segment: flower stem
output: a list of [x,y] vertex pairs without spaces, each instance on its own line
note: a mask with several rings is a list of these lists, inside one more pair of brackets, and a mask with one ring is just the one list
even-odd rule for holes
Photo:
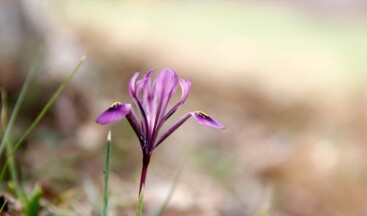
[[150,160],[151,155],[144,153],[143,154],[143,162],[141,176],[139,191],[139,194],[138,203],[136,215],[139,216],[143,215],[142,214],[143,205],[144,193],[145,182],[148,168]]
[[111,131],[108,132],[107,141],[107,150],[106,155],[105,170],[105,174],[103,192],[103,216],[107,216],[108,214],[108,186],[110,169],[110,165],[111,149]]
[[150,157],[152,157],[148,154],[143,154],[143,162],[141,176],[139,191],[139,196],[140,196],[142,189],[145,185],[145,182],[148,168],[150,161]]
[[136,216],[142,216],[143,201],[144,197],[144,188],[139,196],[138,203],[136,211]]

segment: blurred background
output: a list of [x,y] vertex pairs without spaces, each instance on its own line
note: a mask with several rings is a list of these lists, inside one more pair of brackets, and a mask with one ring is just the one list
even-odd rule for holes
[[132,103],[127,90],[129,80],[135,72],[145,73],[151,68],[161,69],[168,67],[175,69],[180,77],[192,79],[192,88],[188,100],[173,117],[173,121],[188,111],[202,110],[226,126],[224,132],[201,126],[190,120],[161,145],[153,156],[147,179],[144,210],[146,215],[154,215],[166,198],[176,176],[183,171],[164,215],[213,215],[330,216],[367,216],[367,1],[115,1],[14,1],[0,1],[0,87],[7,92],[10,110],[13,107],[33,58],[39,46],[44,47],[41,64],[15,125],[12,135],[15,140],[23,133],[82,55],[86,55],[86,61],[50,111],[16,154],[18,168],[23,184],[31,188],[36,183],[40,183],[44,192],[43,201],[55,215],[94,215],[96,203],[101,202],[107,130],[111,128],[113,142],[110,186],[111,190],[110,215],[135,215],[141,164],[141,151],[136,137],[126,120],[108,127],[95,124],[94,118],[113,102]]

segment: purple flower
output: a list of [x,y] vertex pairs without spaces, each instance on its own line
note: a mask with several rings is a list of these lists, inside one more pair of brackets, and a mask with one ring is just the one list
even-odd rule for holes
[[[191,84],[190,80],[186,80],[179,78],[173,69],[167,68],[162,70],[152,82],[151,75],[155,70],[153,69],[144,75],[142,79],[137,80],[139,73],[135,73],[129,83],[129,91],[139,115],[139,119],[130,104],[123,104],[119,102],[114,103],[105,111],[97,117],[96,122],[103,125],[119,121],[126,117],[137,136],[139,140],[143,154],[143,165],[139,193],[140,194],[141,190],[145,183],[146,174],[150,159],[153,152],[164,140],[192,116],[196,121],[200,124],[219,129],[224,129],[224,126],[210,117],[206,114],[200,111],[189,112],[182,117],[161,134],[159,132],[163,125],[187,99],[190,90]],[[178,86],[180,86],[182,94],[180,99],[171,109],[167,108],[172,97],[176,92]]]

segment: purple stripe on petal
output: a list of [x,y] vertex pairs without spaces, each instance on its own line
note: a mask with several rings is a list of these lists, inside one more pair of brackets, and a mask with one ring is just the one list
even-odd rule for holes
[[131,105],[129,104],[121,104],[123,103],[115,102],[117,103],[112,104],[110,108],[109,108],[98,116],[95,121],[99,124],[103,124],[101,125],[113,123],[118,121],[124,118],[131,110]]
[[194,111],[196,112],[191,112],[191,114],[196,121],[200,124],[215,128],[220,129],[224,129],[225,127],[220,123],[216,121],[210,117],[206,114],[200,111]]

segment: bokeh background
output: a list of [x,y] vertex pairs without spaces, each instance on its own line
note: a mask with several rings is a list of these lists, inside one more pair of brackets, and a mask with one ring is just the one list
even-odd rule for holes
[[[128,81],[135,71],[144,73],[150,69],[174,68],[181,77],[192,79],[192,88],[188,100],[172,118],[177,118],[188,111],[203,110],[226,126],[224,132],[201,126],[190,120],[159,147],[153,156],[147,180],[144,210],[146,215],[154,215],[166,198],[175,178],[181,172],[176,188],[164,215],[218,215],[325,216],[367,216],[367,2],[363,1],[88,1],[0,1],[0,87],[8,93],[9,107],[13,106],[38,47],[42,44],[43,54],[39,69],[21,111],[12,135],[15,140],[26,129],[81,56],[86,55],[86,61],[50,111],[16,154],[19,173],[26,188],[32,188],[36,182],[41,184],[44,192],[43,201],[49,212],[58,215],[95,215],[96,207],[101,201],[107,130],[112,129],[111,202],[110,215],[134,215],[136,205],[141,165],[141,154],[137,140],[126,120],[111,126],[98,126],[93,119],[114,101],[131,102],[127,89]],[[6,191],[5,181],[1,188]]]

